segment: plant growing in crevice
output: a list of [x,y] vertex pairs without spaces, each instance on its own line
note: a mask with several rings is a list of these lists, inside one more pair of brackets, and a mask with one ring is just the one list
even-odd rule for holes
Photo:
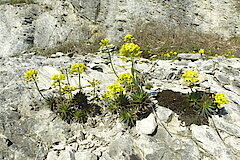
[[[223,107],[222,108],[221,104],[226,104],[228,103],[227,99],[223,93],[217,93],[214,97],[212,93],[210,93],[199,91],[193,91],[193,87],[195,86],[195,83],[199,81],[198,77],[199,77],[198,73],[190,70],[188,70],[182,75],[184,78],[184,82],[186,82],[191,89],[191,93],[188,94],[188,97],[190,106],[194,108],[199,115],[206,117],[210,117],[213,115],[218,113],[220,117],[221,116],[227,114],[227,113]],[[199,51],[203,53],[201,54],[204,54],[204,50],[203,49]]]
[[[73,64],[72,66],[61,69],[61,73],[57,74],[54,74],[51,76],[53,89],[54,88],[55,88],[57,92],[57,96],[53,94],[45,98],[40,91],[39,87],[38,87],[37,83],[38,75],[37,77],[38,72],[35,70],[30,70],[26,72],[24,77],[27,82],[31,82],[34,81],[38,91],[45,100],[47,105],[49,105],[50,109],[58,115],[64,120],[68,122],[69,123],[77,121],[78,122],[86,122],[87,119],[89,115],[93,116],[96,114],[94,113],[99,114],[100,112],[98,105],[91,103],[87,98],[87,97],[83,91],[81,84],[81,74],[86,70],[86,66],[84,64],[80,63],[78,64]],[[77,90],[77,87],[73,86],[71,86],[69,76],[70,73],[78,75],[78,87],[79,91],[75,94],[73,96],[73,91]],[[95,86],[99,84],[97,80],[95,80],[93,85]]]
[[79,75],[78,76],[78,80],[79,88],[80,91],[82,89],[81,82],[81,74],[86,71],[86,66],[82,63],[76,63],[78,64],[73,64],[70,68],[70,73],[75,74]]
[[102,39],[100,43],[99,44],[101,45],[100,50],[102,53],[107,53],[108,55],[108,56],[110,63],[111,67],[113,71],[117,78],[118,76],[118,75],[116,71],[115,70],[112,59],[112,52],[114,47],[113,43],[112,45],[108,39]]
[[58,111],[57,112],[62,119],[65,120],[69,121],[70,107],[68,103],[66,102],[63,103],[62,102],[58,108]]
[[35,85],[39,93],[43,99],[46,99],[41,92],[37,83],[38,75],[38,71],[34,69],[30,70],[29,69],[26,73],[25,71],[25,75],[24,78],[26,82],[34,82]]
[[118,83],[115,83],[109,86],[104,94],[102,99],[107,102],[109,108],[112,112],[117,114],[121,120],[121,121],[125,123],[129,126],[134,126],[136,120],[140,119],[146,116],[146,114],[149,114],[152,108],[149,106],[150,100],[147,92],[142,87],[143,83],[140,77],[135,65],[137,60],[142,52],[137,44],[135,44],[136,40],[132,35],[129,34],[124,37],[124,42],[125,42],[119,50],[120,54],[119,53],[120,58],[124,61],[131,61],[131,66],[130,73],[123,73],[118,76]]
[[88,85],[88,87],[92,87],[93,89],[93,99],[96,99],[98,97],[97,92],[98,86],[102,83],[100,81],[94,78],[90,81],[87,82],[91,85]]
[[189,98],[190,106],[194,108],[192,109],[195,109],[197,113],[201,115],[201,116],[208,117],[212,117],[210,116],[216,113],[215,110],[216,108],[211,95],[210,93],[200,92],[201,91],[197,91],[195,92],[191,92],[193,93],[189,94]]
[[136,58],[140,58],[139,56],[142,52],[141,50],[140,52],[140,47],[136,44],[133,42],[137,40],[131,35],[129,34],[124,37],[125,44],[123,44],[119,52],[121,53],[119,55],[123,61],[125,61],[129,60],[131,63],[131,73],[133,77],[133,83],[137,85],[137,75],[134,73],[136,72],[135,65],[135,60]]

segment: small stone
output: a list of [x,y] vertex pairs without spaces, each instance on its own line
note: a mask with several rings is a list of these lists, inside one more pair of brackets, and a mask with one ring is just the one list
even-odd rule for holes
[[52,151],[48,153],[47,156],[46,160],[58,160],[57,152],[56,151]]
[[64,56],[65,55],[61,52],[57,52],[54,54],[58,57]]
[[60,144],[55,146],[54,145],[53,150],[64,150],[65,146],[62,144]]
[[136,121],[136,129],[138,133],[142,134],[151,135],[155,130],[157,126],[157,125],[154,115],[151,113],[148,117],[142,120],[138,121]]
[[75,160],[97,160],[98,159],[96,155],[92,153],[88,152],[76,152],[75,155]]
[[66,148],[66,150],[78,151],[77,150],[79,146],[78,143],[73,143],[71,144],[70,144],[64,148]]
[[74,152],[70,150],[65,150],[61,152],[60,152],[59,156],[57,160],[76,160],[74,157]]
[[156,112],[159,120],[165,122],[169,121],[169,117],[170,118],[172,114],[173,114],[175,113],[171,110],[165,107],[158,106],[157,111]]

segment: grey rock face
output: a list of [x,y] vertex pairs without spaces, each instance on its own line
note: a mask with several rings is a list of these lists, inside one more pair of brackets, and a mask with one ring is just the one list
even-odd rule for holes
[[[23,81],[23,76],[25,71],[33,68],[39,70],[39,86],[43,91],[43,95],[48,95],[51,84],[50,76],[55,73],[59,73],[60,68],[74,63],[81,62],[86,63],[88,74],[84,73],[82,79],[84,90],[89,92],[93,89],[85,86],[89,85],[87,81],[93,78],[99,79],[102,83],[99,87],[103,93],[108,85],[116,82],[117,78],[112,72],[109,64],[106,59],[100,58],[104,55],[98,54],[93,55],[68,57],[63,53],[59,53],[55,54],[49,58],[35,55],[31,53],[18,57],[7,57],[1,58],[0,67],[0,159],[15,160],[40,160],[44,159],[51,160],[55,160],[62,159],[67,160],[75,159],[94,160],[98,159],[103,160],[134,159],[139,160],[144,159],[148,160],[169,159],[187,159],[191,160],[206,159],[238,159],[240,151],[239,143],[240,129],[240,100],[238,79],[240,62],[238,59],[228,59],[219,57],[208,60],[198,60],[193,62],[189,61],[184,65],[178,61],[168,61],[148,62],[148,66],[156,65],[152,70],[148,72],[146,80],[150,80],[154,87],[150,92],[156,92],[169,89],[175,91],[186,93],[190,92],[189,87],[184,86],[182,76],[178,79],[168,79],[166,75],[173,73],[183,73],[189,69],[199,71],[201,84],[199,89],[205,91],[208,87],[213,94],[218,92],[225,93],[230,103],[225,105],[228,115],[221,117],[214,114],[213,119],[218,130],[223,140],[219,137],[213,124],[209,119],[210,126],[200,126],[192,125],[188,128],[178,119],[178,115],[171,110],[157,105],[156,111],[158,119],[162,123],[157,123],[152,118],[148,118],[141,120],[143,126],[127,129],[117,120],[116,116],[109,114],[102,116],[90,118],[86,124],[75,123],[69,124],[63,121],[50,110],[40,97],[33,84],[28,84]],[[119,74],[127,72],[131,66],[130,62],[124,65],[117,56],[113,58],[115,67]],[[146,72],[150,69],[144,64],[140,64],[135,67],[142,69]],[[228,78],[228,84],[226,85],[225,81],[219,79],[218,74]],[[71,84],[75,85],[78,77],[72,77]],[[103,72],[92,69],[95,66],[102,68]],[[139,130],[146,131],[150,131],[145,134],[140,133]],[[168,72],[165,76],[161,76],[165,71]]]
[[[158,0],[160,1],[142,0],[119,1],[113,0],[68,0],[64,1],[58,0],[54,1],[48,0],[36,0],[37,4],[5,5],[0,5],[0,56],[11,56],[20,53],[29,47],[33,46],[42,48],[51,47],[69,41],[89,40],[94,41],[103,36],[110,38],[113,42],[118,41],[124,34],[133,32],[138,26],[140,28],[149,23],[154,23],[166,28],[176,28],[176,26],[184,26],[184,28],[202,33],[218,34],[226,38],[240,35],[240,19],[238,7],[239,3],[235,0],[218,0],[202,1],[196,0],[172,1]],[[140,30],[138,32],[145,32]]]

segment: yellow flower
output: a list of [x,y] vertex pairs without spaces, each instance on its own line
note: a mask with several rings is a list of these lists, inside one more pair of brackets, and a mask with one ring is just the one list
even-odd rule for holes
[[190,70],[188,70],[182,75],[184,78],[184,82],[185,82],[189,83],[187,84],[190,85],[195,84],[193,83],[199,81],[198,78],[199,77],[198,73]]
[[58,81],[65,80],[65,75],[61,73],[60,74],[56,74],[52,75],[51,79],[54,80]]
[[61,81],[66,79],[64,74],[60,73],[61,74],[56,74],[52,75],[51,79],[53,80],[52,84],[54,88],[58,85],[59,87],[59,85],[64,83]]
[[76,90],[76,87],[72,86],[71,86],[68,84],[66,85],[62,88],[62,92],[65,93],[69,93]]
[[164,56],[169,58],[170,56],[171,58],[171,55],[167,53],[165,54],[164,55]]
[[38,71],[33,69],[34,70],[30,70],[26,72],[24,77],[27,82],[32,82],[34,80],[38,79],[37,74],[38,76]]
[[236,57],[234,56],[236,55],[232,55],[232,58]]
[[133,82],[133,76],[129,73],[124,73],[120,75],[118,79],[118,82],[121,84],[128,84]]
[[218,105],[219,110],[221,108],[222,108],[221,104],[228,104],[228,101],[224,93],[217,93],[214,97],[215,101],[214,99],[214,103],[217,103]]
[[179,54],[177,52],[173,52],[174,56],[175,55]]
[[204,54],[205,52],[205,50],[204,49],[201,49],[200,48],[199,53]]
[[107,47],[105,46],[110,45],[110,43],[108,39],[102,39],[100,43],[98,43],[102,46],[100,47]]
[[107,90],[103,96],[103,98],[109,98],[120,95],[124,90],[123,86],[122,85],[118,83],[113,83],[115,84],[109,85]]
[[86,67],[83,63],[79,63],[77,64],[73,64],[70,69],[70,73],[77,74],[81,74],[86,71]]
[[128,34],[124,37],[124,42],[132,42],[136,40],[133,36],[134,35]]
[[122,54],[118,54],[121,56],[128,57],[136,57],[138,56],[143,52],[138,50],[141,48],[136,44],[132,43],[126,43],[121,47],[120,52]]
[[218,57],[220,55],[216,54],[215,53],[215,57]]

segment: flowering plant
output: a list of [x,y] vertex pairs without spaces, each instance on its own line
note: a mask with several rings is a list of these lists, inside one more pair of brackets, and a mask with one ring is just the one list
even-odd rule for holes
[[205,52],[205,50],[204,49],[200,49],[199,52],[200,54],[204,54]]
[[125,90],[122,85],[118,83],[113,83],[115,84],[109,85],[107,90],[103,96],[103,98],[116,98],[120,95],[123,94],[124,89]]
[[199,81],[198,77],[199,77],[198,73],[194,71],[188,70],[182,75],[184,78],[184,82],[187,82],[189,86],[190,86],[194,85],[194,83]]
[[30,70],[26,72],[24,77],[27,82],[31,82],[37,79],[38,79],[38,71],[33,69],[31,70]]
[[124,73],[120,75],[118,79],[118,82],[121,84],[129,84],[133,82],[133,76],[129,73]]
[[132,36],[134,35],[128,34],[124,37],[124,42],[127,42],[128,43],[136,41],[136,39]]
[[38,75],[38,71],[34,69],[30,70],[29,70],[25,72],[25,74],[24,78],[26,82],[32,82],[33,81],[38,91],[43,99],[46,99],[41,92],[39,88],[37,83]]
[[75,74],[79,75],[78,76],[79,84],[79,89],[81,90],[82,89],[81,82],[81,74],[86,71],[86,66],[82,63],[76,63],[78,64],[73,64],[70,68],[70,73]]
[[224,93],[217,93],[214,97],[214,103],[216,103],[218,108],[220,109],[223,108],[222,104],[228,104],[228,101]]
[[132,43],[126,43],[121,47],[120,52],[121,54],[118,55],[122,57],[122,58],[126,58],[124,60],[127,58],[134,59],[132,58],[137,57],[139,58],[138,56],[143,52],[138,50],[141,48],[136,44]]
[[118,76],[115,70],[113,65],[112,58],[111,49],[115,46],[112,45],[108,39],[103,39],[99,44],[101,45],[100,50],[101,52],[109,54],[108,55],[108,56],[110,63],[111,67],[113,71],[117,78]]

